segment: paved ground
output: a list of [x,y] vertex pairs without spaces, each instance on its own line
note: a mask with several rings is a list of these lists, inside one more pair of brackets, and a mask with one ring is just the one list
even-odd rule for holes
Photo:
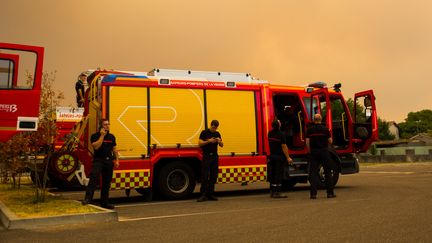
[[[252,184],[246,187],[235,185],[218,186],[220,201],[199,203],[194,200],[143,202],[141,197],[121,198],[115,199],[120,221],[115,223],[67,226],[62,226],[32,230],[0,230],[0,242],[114,242],[125,241],[166,242],[318,242],[432,242],[432,236],[432,163],[412,164],[383,165],[362,167],[360,174],[342,176],[336,189],[337,199],[327,199],[321,190],[317,200],[309,200],[307,185],[297,185],[293,191],[288,192],[288,198],[276,200],[268,198],[267,185],[263,183]],[[83,192],[67,192],[68,197],[82,198]]]

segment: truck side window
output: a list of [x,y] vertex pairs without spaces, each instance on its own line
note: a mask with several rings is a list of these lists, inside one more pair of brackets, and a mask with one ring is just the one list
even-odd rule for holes
[[13,75],[14,63],[10,60],[4,59],[0,59],[0,88],[3,89],[11,89],[13,86]]
[[0,49],[0,89],[12,89],[29,90],[33,89],[37,62],[37,57],[36,53],[27,51],[14,50],[8,49]]

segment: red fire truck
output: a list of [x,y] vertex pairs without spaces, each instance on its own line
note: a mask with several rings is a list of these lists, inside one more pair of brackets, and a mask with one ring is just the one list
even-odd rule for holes
[[39,108],[44,50],[42,47],[4,43],[0,43],[0,142],[5,142],[18,132],[25,131],[36,131],[38,124]]
[[155,69],[147,73],[138,73],[100,70],[94,71],[88,77],[89,87],[85,95],[86,100],[83,120],[75,125],[74,131],[69,138],[53,157],[50,163],[50,176],[53,180],[67,184],[79,183],[85,186],[92,159],[92,149],[89,139],[91,134],[97,131],[100,119],[109,118],[111,125],[111,132],[116,135],[121,164],[114,172],[111,189],[134,189],[142,193],[152,189],[169,199],[177,199],[184,198],[191,194],[200,178],[200,172],[202,153],[197,144],[200,132],[208,126],[209,121],[216,119],[221,123],[219,129],[224,142],[224,147],[219,149],[219,168],[218,183],[238,183],[266,181],[267,156],[269,152],[267,136],[272,120],[276,118],[281,121],[283,130],[287,137],[288,145],[295,167],[285,169],[284,186],[292,186],[300,182],[307,182],[307,153],[305,145],[305,132],[313,114],[321,113],[327,126],[331,131],[334,143],[331,154],[336,166],[333,171],[336,184],[340,174],[358,173],[359,168],[355,153],[367,151],[369,145],[379,137],[374,92],[370,90],[355,94],[354,104],[354,114],[351,113],[338,85],[329,88],[323,83],[316,83],[304,87],[271,84],[267,81],[254,79],[249,73],[208,72],[181,70]]

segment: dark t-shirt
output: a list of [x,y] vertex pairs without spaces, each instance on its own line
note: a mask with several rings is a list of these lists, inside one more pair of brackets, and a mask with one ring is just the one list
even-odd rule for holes
[[325,125],[321,124],[313,124],[307,128],[306,137],[310,139],[310,148],[311,150],[328,148],[328,140],[331,136],[329,130]]
[[[104,138],[104,140],[100,148],[94,151],[94,156],[95,158],[99,158],[106,159],[106,158],[113,159],[114,157],[113,151],[113,147],[116,146],[116,139],[114,135],[110,133],[107,133]],[[99,139],[100,135],[100,132],[95,132],[97,133],[92,134],[91,139],[90,138],[91,143],[95,142]]]
[[[211,132],[210,129],[206,129],[201,132],[199,139],[206,141],[211,138],[221,138],[221,134],[217,131],[215,132]],[[218,143],[210,143],[201,147],[204,153],[217,153],[218,145]]]
[[79,80],[78,80],[75,85],[76,95],[77,101],[81,100],[80,99],[79,92],[80,89],[84,98],[84,84]]
[[279,130],[272,130],[268,133],[268,137],[270,149],[270,155],[284,155],[282,148],[282,144],[286,144],[286,139],[283,133]]

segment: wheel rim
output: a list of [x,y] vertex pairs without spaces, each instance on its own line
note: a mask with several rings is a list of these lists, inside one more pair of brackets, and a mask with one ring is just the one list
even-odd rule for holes
[[[319,178],[322,183],[325,183],[325,175],[323,166],[320,166],[319,171]],[[334,176],[334,171],[335,170],[331,169],[331,174],[333,178]]]
[[55,167],[57,171],[64,174],[71,173],[75,167],[77,162],[76,162],[74,157],[72,155],[68,154],[63,154],[58,157],[56,162],[55,163]]
[[177,193],[181,193],[187,190],[187,189],[189,185],[189,178],[186,172],[180,169],[175,169],[168,174],[167,179],[167,188],[172,192]]

